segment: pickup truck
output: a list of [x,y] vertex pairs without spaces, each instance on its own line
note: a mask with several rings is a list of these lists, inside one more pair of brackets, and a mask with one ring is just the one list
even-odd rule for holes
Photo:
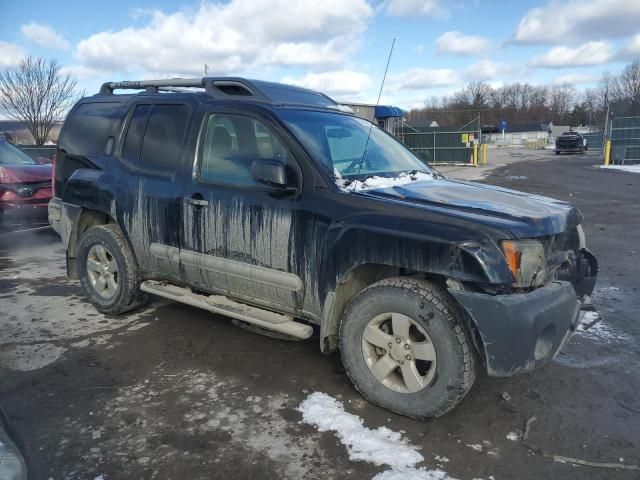
[[582,304],[588,304],[597,274],[597,258],[587,249],[580,211],[566,202],[486,185],[449,179],[430,168],[392,135],[345,110],[326,95],[297,87],[241,78],[207,77],[199,78],[105,83],[98,94],[80,100],[69,114],[60,134],[54,173],[54,197],[49,205],[49,221],[64,241],[68,276],[79,279],[87,297],[100,312],[120,315],[142,306],[152,294],[230,317],[264,332],[302,340],[316,335],[323,353],[339,351],[346,371],[356,388],[370,401],[404,415],[423,419],[442,415],[463,400],[480,371],[499,378],[533,370],[552,360],[579,325]]

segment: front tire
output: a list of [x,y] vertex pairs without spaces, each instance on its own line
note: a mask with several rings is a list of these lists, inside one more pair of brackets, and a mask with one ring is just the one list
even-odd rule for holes
[[86,295],[91,302],[100,312],[110,314],[120,314],[142,306],[147,300],[146,295],[139,290],[140,279],[137,262],[119,227],[113,224],[90,227],[80,239],[78,251],[78,266],[81,285]]
[[432,282],[410,278],[394,278],[380,281],[367,288],[355,297],[348,307],[342,321],[340,335],[340,349],[343,362],[348,375],[358,390],[371,402],[401,414],[415,418],[428,418],[441,416],[460,403],[472,386],[476,375],[476,358],[462,321],[462,312],[445,289]]

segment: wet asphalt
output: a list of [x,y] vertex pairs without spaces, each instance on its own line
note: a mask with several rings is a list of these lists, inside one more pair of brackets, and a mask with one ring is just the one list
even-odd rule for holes
[[[261,336],[235,327],[228,319],[186,306],[157,300],[144,310],[122,317],[103,316],[85,302],[77,282],[65,279],[63,250],[57,236],[46,232],[0,243],[0,403],[19,435],[34,479],[126,479],[371,478],[388,468],[350,459],[345,448],[331,432],[320,433],[302,422],[296,407],[313,391],[322,391],[339,399],[370,428],[384,426],[402,433],[426,459],[419,467],[440,468],[453,478],[538,479],[638,479],[640,461],[640,329],[637,312],[640,306],[640,175],[598,170],[598,154],[556,157],[549,151],[506,150],[494,153],[505,157],[507,165],[490,172],[484,182],[575,202],[584,215],[587,243],[600,259],[600,272],[594,300],[603,320],[589,331],[578,333],[550,366],[506,380],[481,377],[459,408],[443,417],[426,422],[404,418],[367,403],[347,381],[338,355],[324,356],[319,352],[317,335],[305,342],[289,342]],[[565,458],[601,464],[618,464],[626,467],[575,465]],[[506,437],[513,431],[521,437],[514,442]]]

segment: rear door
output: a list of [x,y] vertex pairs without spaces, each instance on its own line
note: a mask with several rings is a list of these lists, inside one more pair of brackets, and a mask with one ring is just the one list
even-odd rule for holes
[[180,279],[179,260],[177,254],[166,255],[170,248],[178,250],[180,214],[178,177],[185,156],[185,145],[192,109],[188,104],[167,102],[162,104],[138,103],[132,107],[126,123],[119,154],[121,160],[132,174],[123,176],[118,180],[124,184],[128,197],[127,205],[123,210],[123,221],[140,266],[148,277],[174,279]]
[[[187,281],[195,287],[226,294],[260,305],[280,307],[292,311],[316,311],[315,296],[307,279],[313,277],[315,244],[312,239],[313,217],[313,176],[303,176],[303,170],[278,126],[265,118],[229,109],[205,110],[201,116],[195,161],[182,195],[182,232],[180,258],[181,267]],[[287,193],[254,180],[251,171],[254,161],[266,161],[285,164],[288,184],[292,189]]]

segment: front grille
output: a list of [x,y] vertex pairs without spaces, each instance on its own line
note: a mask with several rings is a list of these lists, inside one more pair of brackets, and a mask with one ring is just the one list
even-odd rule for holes
[[[51,181],[46,181],[44,182],[25,183],[15,184],[0,184],[0,189],[9,190],[15,193],[19,196],[28,197],[34,194],[39,190],[43,188],[51,188]],[[31,192],[28,195],[27,190]]]

